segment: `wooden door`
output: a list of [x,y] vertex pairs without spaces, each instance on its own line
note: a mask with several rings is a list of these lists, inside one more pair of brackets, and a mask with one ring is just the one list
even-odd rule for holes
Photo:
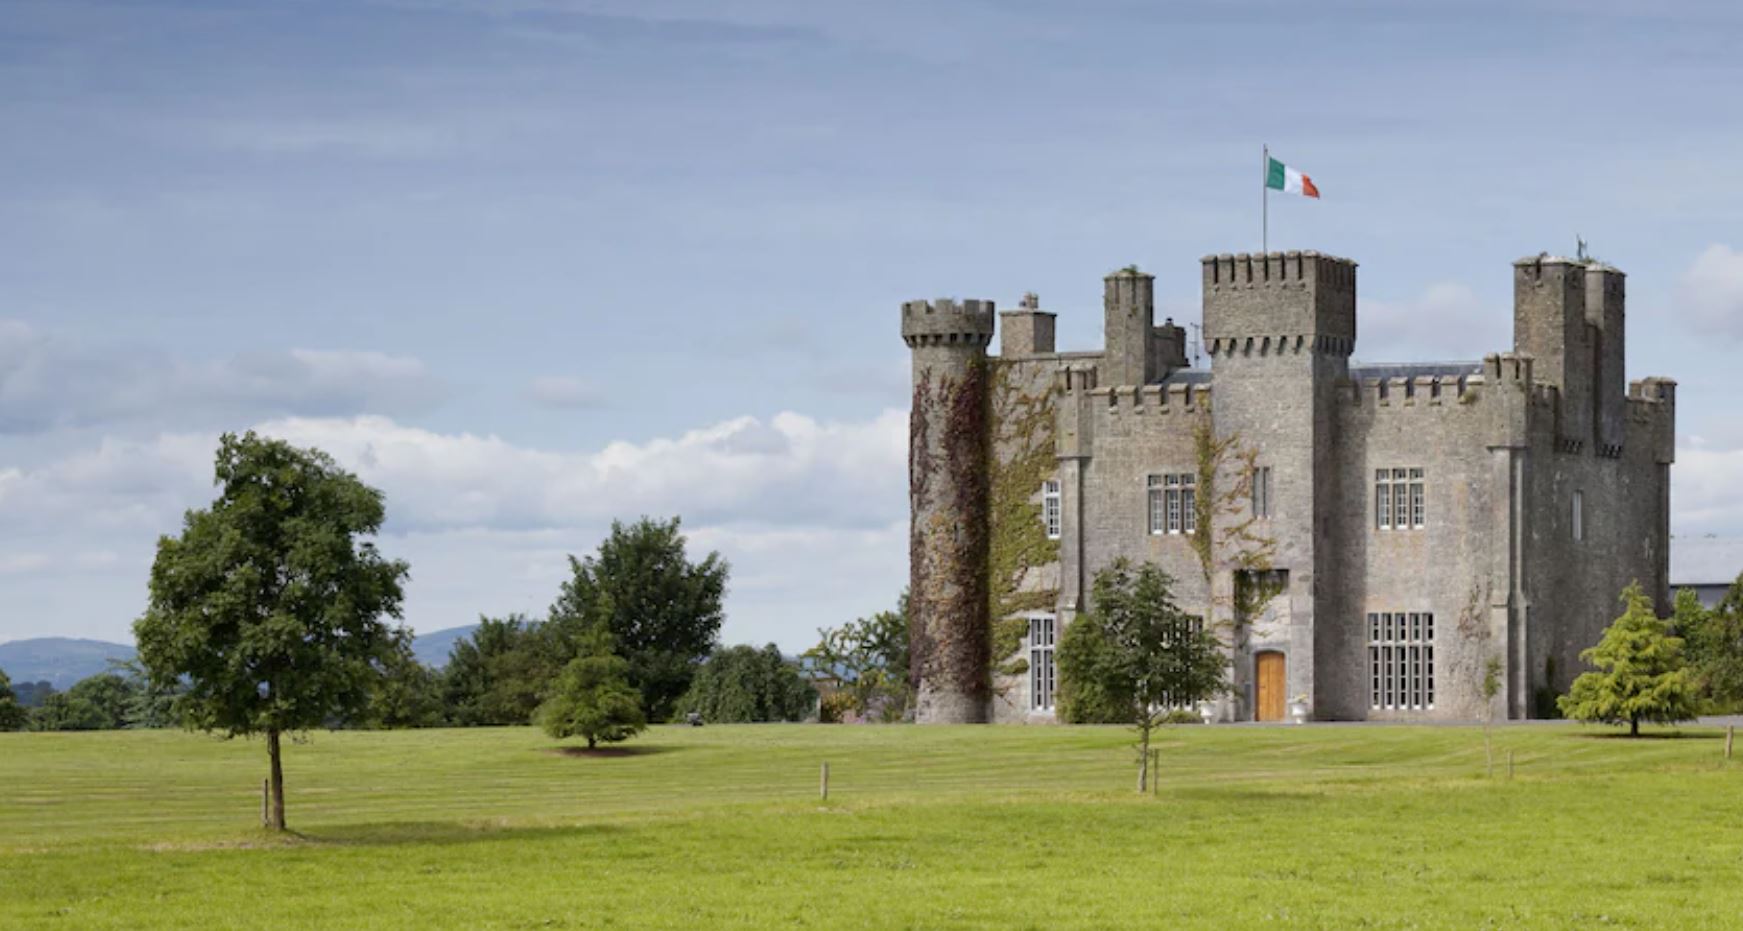
[[1257,653],[1256,660],[1257,696],[1256,701],[1256,719],[1260,721],[1281,721],[1285,719],[1286,705],[1286,670],[1284,654],[1272,651]]

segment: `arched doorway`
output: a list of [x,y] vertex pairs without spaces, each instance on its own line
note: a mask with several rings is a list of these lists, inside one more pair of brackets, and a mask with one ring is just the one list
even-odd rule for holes
[[1256,700],[1255,717],[1257,721],[1284,721],[1286,713],[1286,656],[1280,651],[1264,651],[1255,655]]

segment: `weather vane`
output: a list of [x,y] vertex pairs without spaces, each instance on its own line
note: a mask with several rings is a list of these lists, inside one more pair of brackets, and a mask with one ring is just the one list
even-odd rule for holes
[[1583,262],[1590,259],[1587,248],[1587,242],[1576,233],[1577,253],[1576,251],[1577,259]]

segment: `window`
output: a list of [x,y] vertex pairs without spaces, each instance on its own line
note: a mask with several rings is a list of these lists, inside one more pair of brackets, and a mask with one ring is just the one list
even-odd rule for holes
[[[1205,627],[1202,618],[1197,616],[1190,616],[1185,619],[1186,623],[1164,634],[1166,643],[1171,643],[1177,636],[1198,637],[1203,635]],[[1187,707],[1182,701],[1178,700],[1171,694],[1164,692],[1161,703],[1163,707],[1180,709]]]
[[1271,514],[1271,467],[1255,467],[1252,476],[1252,516],[1256,518],[1269,518]]
[[1044,481],[1043,492],[1042,511],[1046,538],[1051,539],[1060,539],[1062,533],[1061,514],[1061,487],[1059,482],[1055,480]]
[[1426,506],[1424,484],[1424,470],[1420,468],[1376,469],[1375,490],[1375,526],[1379,529],[1422,529],[1426,522]]
[[1163,534],[1194,533],[1196,528],[1196,476],[1192,473],[1173,473],[1162,475],[1147,476],[1149,527],[1150,534]]
[[1037,710],[1049,710],[1053,708],[1056,679],[1054,659],[1055,633],[1055,618],[1050,616],[1039,616],[1030,618],[1029,642],[1030,646],[1031,708]]
[[1571,521],[1572,537],[1574,541],[1583,541],[1583,491],[1575,491],[1572,496],[1571,515]]
[[1432,613],[1409,612],[1369,613],[1370,704],[1375,709],[1411,710],[1432,709],[1434,704],[1434,617]]

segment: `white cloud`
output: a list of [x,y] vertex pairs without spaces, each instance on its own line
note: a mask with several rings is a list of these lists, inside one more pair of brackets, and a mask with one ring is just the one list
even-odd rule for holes
[[298,349],[240,354],[226,359],[192,362],[170,358],[149,348],[106,344],[45,333],[19,321],[0,320],[0,434],[33,434],[61,427],[83,427],[130,420],[156,419],[171,411],[187,426],[279,415],[346,415],[366,410],[391,413],[425,410],[444,396],[443,384],[419,360],[377,352]]
[[1676,295],[1686,314],[1685,319],[1704,335],[1718,334],[1734,339],[1743,339],[1743,252],[1722,244],[1712,244],[1700,254],[1682,276]]
[[1486,306],[1470,288],[1458,282],[1433,283],[1416,297],[1400,300],[1363,298],[1358,306],[1356,357],[1366,362],[1455,361],[1480,360],[1484,355],[1511,348],[1512,306]]
[[572,376],[542,376],[534,379],[529,388],[529,394],[535,402],[543,406],[560,409],[577,409],[598,407],[603,400],[601,392],[591,384],[582,379]]

